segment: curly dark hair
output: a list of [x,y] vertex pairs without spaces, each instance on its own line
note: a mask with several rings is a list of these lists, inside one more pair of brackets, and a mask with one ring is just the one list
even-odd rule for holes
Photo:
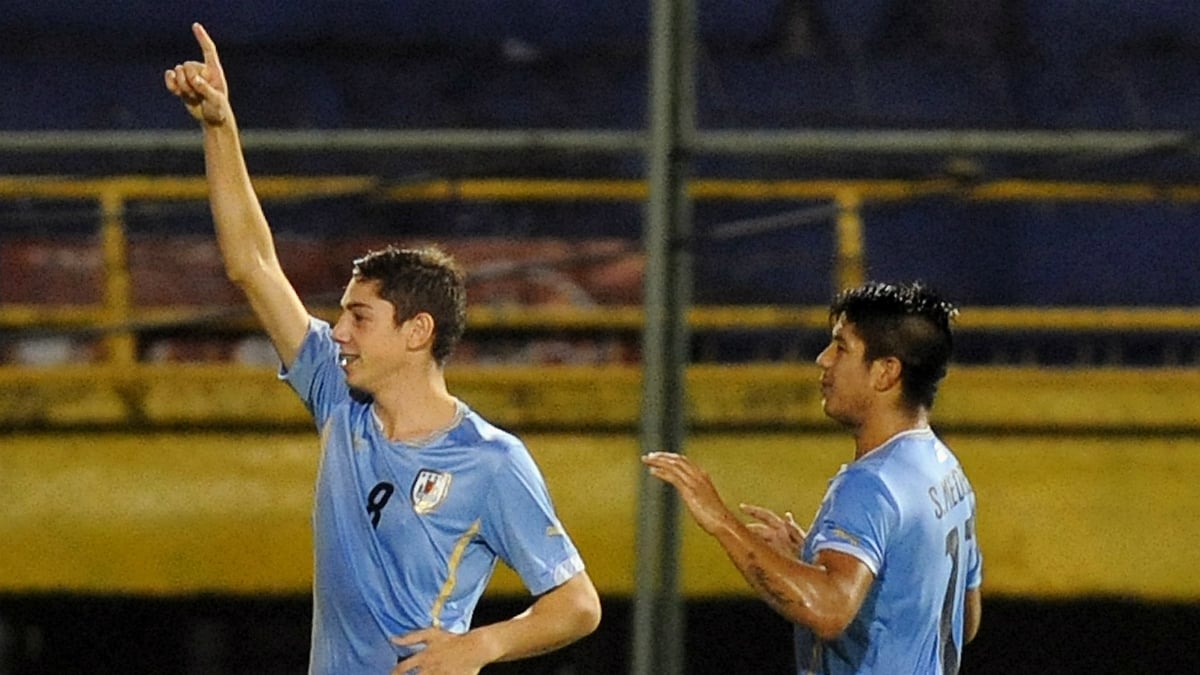
[[389,246],[381,250],[372,251],[353,261],[353,275],[356,279],[379,282],[379,296],[395,305],[395,322],[399,324],[422,312],[428,312],[434,320],[435,330],[432,354],[437,363],[444,365],[460,340],[466,326],[466,294],[465,273],[453,258],[436,246],[427,246],[411,249]]
[[829,312],[830,326],[840,318],[853,325],[865,343],[867,360],[894,356],[902,363],[901,383],[904,400],[911,406],[931,408],[940,382],[945,377],[953,349],[952,321],[958,314],[957,308],[920,282],[900,283],[869,282],[843,291],[832,300]]

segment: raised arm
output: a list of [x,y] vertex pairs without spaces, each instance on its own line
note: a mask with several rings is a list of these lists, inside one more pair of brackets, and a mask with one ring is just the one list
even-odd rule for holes
[[168,90],[182,100],[190,114],[200,123],[204,133],[204,148],[211,209],[218,243],[229,279],[242,290],[286,366],[296,358],[308,326],[308,313],[280,266],[269,227],[252,185],[244,159],[235,117],[229,102],[228,89],[215,44],[201,25],[193,23],[193,31],[202,51],[204,62],[186,61],[165,72],[165,83]]

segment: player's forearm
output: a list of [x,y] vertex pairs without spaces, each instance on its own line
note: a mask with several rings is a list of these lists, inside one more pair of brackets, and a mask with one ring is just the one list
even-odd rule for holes
[[981,623],[982,609],[981,591],[977,588],[967,590],[965,596],[964,619],[964,643],[970,643],[976,637]]
[[204,137],[206,171],[210,195],[210,204],[218,242],[229,278],[241,287],[250,282],[265,268],[278,265],[273,240],[259,201],[254,191],[244,159],[236,123],[231,112],[223,124],[205,126]]
[[726,526],[718,529],[713,535],[723,547],[731,561],[755,592],[775,611],[791,622],[806,626],[823,639],[829,639],[841,633],[852,616],[843,609],[849,604],[829,578],[824,568],[782,555],[738,521],[732,519]]
[[227,277],[242,290],[255,314],[263,325],[284,364],[292,364],[307,330],[308,321],[307,311],[281,269],[270,230],[246,168],[235,120],[230,112],[221,124],[204,126],[205,161],[210,193],[210,202],[218,245],[224,261]]
[[563,585],[539,598],[527,611],[511,619],[473,630],[487,647],[488,662],[512,661],[535,656],[559,649],[592,633],[598,627],[601,611],[598,597],[586,573],[581,572]]

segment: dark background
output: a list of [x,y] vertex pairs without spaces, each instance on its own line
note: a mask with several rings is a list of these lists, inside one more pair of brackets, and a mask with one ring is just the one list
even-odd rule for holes
[[[307,597],[242,598],[216,595],[184,598],[97,597],[66,595],[0,596],[0,675],[95,673],[133,675],[286,675],[306,671],[311,603]],[[1177,604],[1155,604],[1110,598],[1057,600],[987,597],[980,636],[964,650],[962,674],[1066,673],[1111,674],[1200,672],[1200,652],[1195,648],[1200,619],[1200,606]],[[794,673],[789,626],[763,604],[748,598],[692,600],[686,604],[686,673],[698,675],[737,673],[769,675]],[[488,667],[482,672],[493,675],[611,675],[629,672],[632,602],[627,598],[603,598],[604,618],[597,633],[561,651],[534,659]],[[476,623],[497,621],[523,611],[527,601],[515,598],[487,598],[476,611]]]

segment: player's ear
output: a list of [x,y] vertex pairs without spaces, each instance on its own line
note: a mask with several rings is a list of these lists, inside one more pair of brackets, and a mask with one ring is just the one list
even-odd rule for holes
[[417,350],[431,347],[435,335],[436,327],[432,315],[427,312],[419,312],[405,322],[406,328],[407,345],[410,349]]
[[893,356],[878,358],[872,365],[873,383],[877,391],[882,392],[900,386],[903,365],[899,359]]

